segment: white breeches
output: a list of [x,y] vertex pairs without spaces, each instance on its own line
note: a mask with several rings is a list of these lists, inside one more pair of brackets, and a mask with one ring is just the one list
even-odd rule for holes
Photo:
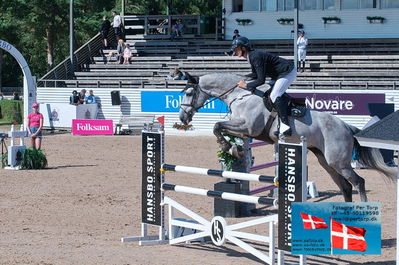
[[306,57],[306,49],[298,49],[298,60],[301,61],[305,61]]
[[270,95],[271,101],[274,103],[277,97],[281,96],[288,88],[291,83],[295,80],[297,75],[297,70],[295,66],[294,69],[287,75],[283,77],[278,79],[275,83],[272,91]]

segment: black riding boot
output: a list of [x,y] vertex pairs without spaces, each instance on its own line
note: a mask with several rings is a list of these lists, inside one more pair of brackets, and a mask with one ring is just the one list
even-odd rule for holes
[[[278,97],[275,102],[274,105],[277,111],[277,113],[280,119],[280,121],[289,127],[288,112],[288,99],[282,97]],[[292,131],[291,128],[290,128],[283,132],[284,136],[290,136],[292,135]],[[274,132],[274,135],[279,136],[280,132],[278,130]]]

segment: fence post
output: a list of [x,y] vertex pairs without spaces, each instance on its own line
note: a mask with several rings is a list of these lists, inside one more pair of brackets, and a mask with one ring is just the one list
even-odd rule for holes
[[145,16],[144,21],[144,34],[145,36],[148,35],[148,18],[149,17]]

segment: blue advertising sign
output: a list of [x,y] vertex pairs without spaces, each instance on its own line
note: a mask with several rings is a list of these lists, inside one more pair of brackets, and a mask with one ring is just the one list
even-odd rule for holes
[[[141,112],[174,112],[178,113],[180,110],[180,105],[185,95],[177,91],[141,91]],[[222,101],[217,99],[206,105],[197,112],[201,113],[228,113],[228,106]]]
[[381,254],[381,207],[380,203],[348,203],[326,202],[319,202],[317,203],[293,203],[292,214],[292,254],[315,255],[368,254]]

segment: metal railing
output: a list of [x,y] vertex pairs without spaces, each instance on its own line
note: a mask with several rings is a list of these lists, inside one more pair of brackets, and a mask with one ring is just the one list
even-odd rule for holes
[[[94,63],[93,57],[100,56],[102,52],[101,50],[103,45],[102,41],[102,37],[100,33],[98,33],[91,39],[85,44],[74,52],[74,60],[76,65],[72,68],[70,57],[68,57],[47,73],[43,77],[38,80],[38,87],[40,83],[46,80],[61,80],[74,79],[74,72],[86,68],[88,64]],[[112,43],[116,42],[114,31],[111,28],[108,35],[108,42]]]
[[189,34],[200,35],[201,20],[199,15],[128,15],[123,17],[125,29],[137,30],[144,35],[169,35],[172,33],[170,31],[172,27],[178,20],[182,20],[184,26],[184,30],[185,34]]
[[[41,87],[70,87],[83,88],[92,87],[96,88],[105,87],[116,87],[123,88],[121,87],[144,88],[153,88],[155,87],[162,88],[178,87],[186,85],[184,80],[176,80],[160,79],[156,81],[146,79],[120,80],[74,80],[52,79],[47,79],[45,80],[41,80],[38,86]],[[341,90],[350,89],[362,89],[369,90],[378,89],[376,90],[386,89],[399,90],[399,81],[342,81],[312,81],[306,82],[302,81],[293,83],[290,88],[295,89],[310,89],[314,90],[317,89],[321,90],[328,89],[337,89]]]

